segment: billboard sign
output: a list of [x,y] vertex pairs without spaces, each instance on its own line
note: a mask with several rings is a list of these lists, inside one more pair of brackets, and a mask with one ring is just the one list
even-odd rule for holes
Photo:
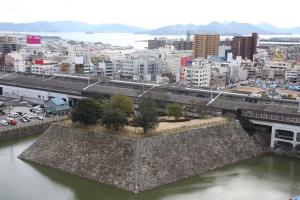
[[35,62],[35,65],[43,65],[44,64],[44,60],[42,59],[39,59],[35,60],[34,64]]
[[181,66],[188,66],[192,65],[192,56],[189,56],[185,57],[181,57]]
[[33,45],[41,44],[41,36],[35,35],[28,35],[26,36],[27,44],[35,44]]

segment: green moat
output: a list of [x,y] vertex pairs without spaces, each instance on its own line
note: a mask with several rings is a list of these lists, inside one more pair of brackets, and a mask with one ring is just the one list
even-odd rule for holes
[[226,200],[251,200],[255,199],[272,200],[285,200],[300,193],[300,160],[292,159],[270,155],[257,158],[232,165],[207,173],[148,191],[137,195],[117,189],[113,187],[97,183],[42,166],[22,161],[16,157],[31,144],[37,137],[28,138],[0,144],[0,199],[7,200],[19,200],[23,199],[38,200],[103,200],[182,200],[194,200],[198,199],[205,200],[219,199]]

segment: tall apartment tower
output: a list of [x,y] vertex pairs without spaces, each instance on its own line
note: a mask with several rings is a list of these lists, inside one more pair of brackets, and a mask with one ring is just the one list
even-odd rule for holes
[[194,34],[193,53],[193,58],[206,58],[209,56],[217,56],[218,54],[218,50],[220,39],[220,35],[214,35],[200,34],[196,34],[195,36]]
[[231,49],[233,56],[233,58],[237,58],[235,57],[240,56],[244,59],[249,59],[253,60],[253,56],[256,52],[258,39],[258,34],[256,33],[252,33],[252,36],[238,36],[234,37],[231,43]]

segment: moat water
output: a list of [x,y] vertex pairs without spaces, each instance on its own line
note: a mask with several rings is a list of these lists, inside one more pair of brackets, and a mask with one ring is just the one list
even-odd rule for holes
[[214,200],[218,199],[225,200],[286,200],[292,197],[300,194],[300,160],[270,155],[260,157],[235,164],[174,183],[151,190],[137,195],[105,185],[101,184],[45,167],[18,159],[17,156],[32,143],[38,136],[28,138],[0,144],[0,200]]

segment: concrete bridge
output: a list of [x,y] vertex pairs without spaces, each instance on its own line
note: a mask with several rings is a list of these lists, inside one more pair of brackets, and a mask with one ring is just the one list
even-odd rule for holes
[[271,135],[271,140],[270,147],[275,148],[279,147],[282,148],[289,150],[296,150],[300,151],[300,126],[295,125],[291,125],[273,122],[269,122],[257,120],[250,120],[254,123],[259,125],[268,126],[272,128]]

